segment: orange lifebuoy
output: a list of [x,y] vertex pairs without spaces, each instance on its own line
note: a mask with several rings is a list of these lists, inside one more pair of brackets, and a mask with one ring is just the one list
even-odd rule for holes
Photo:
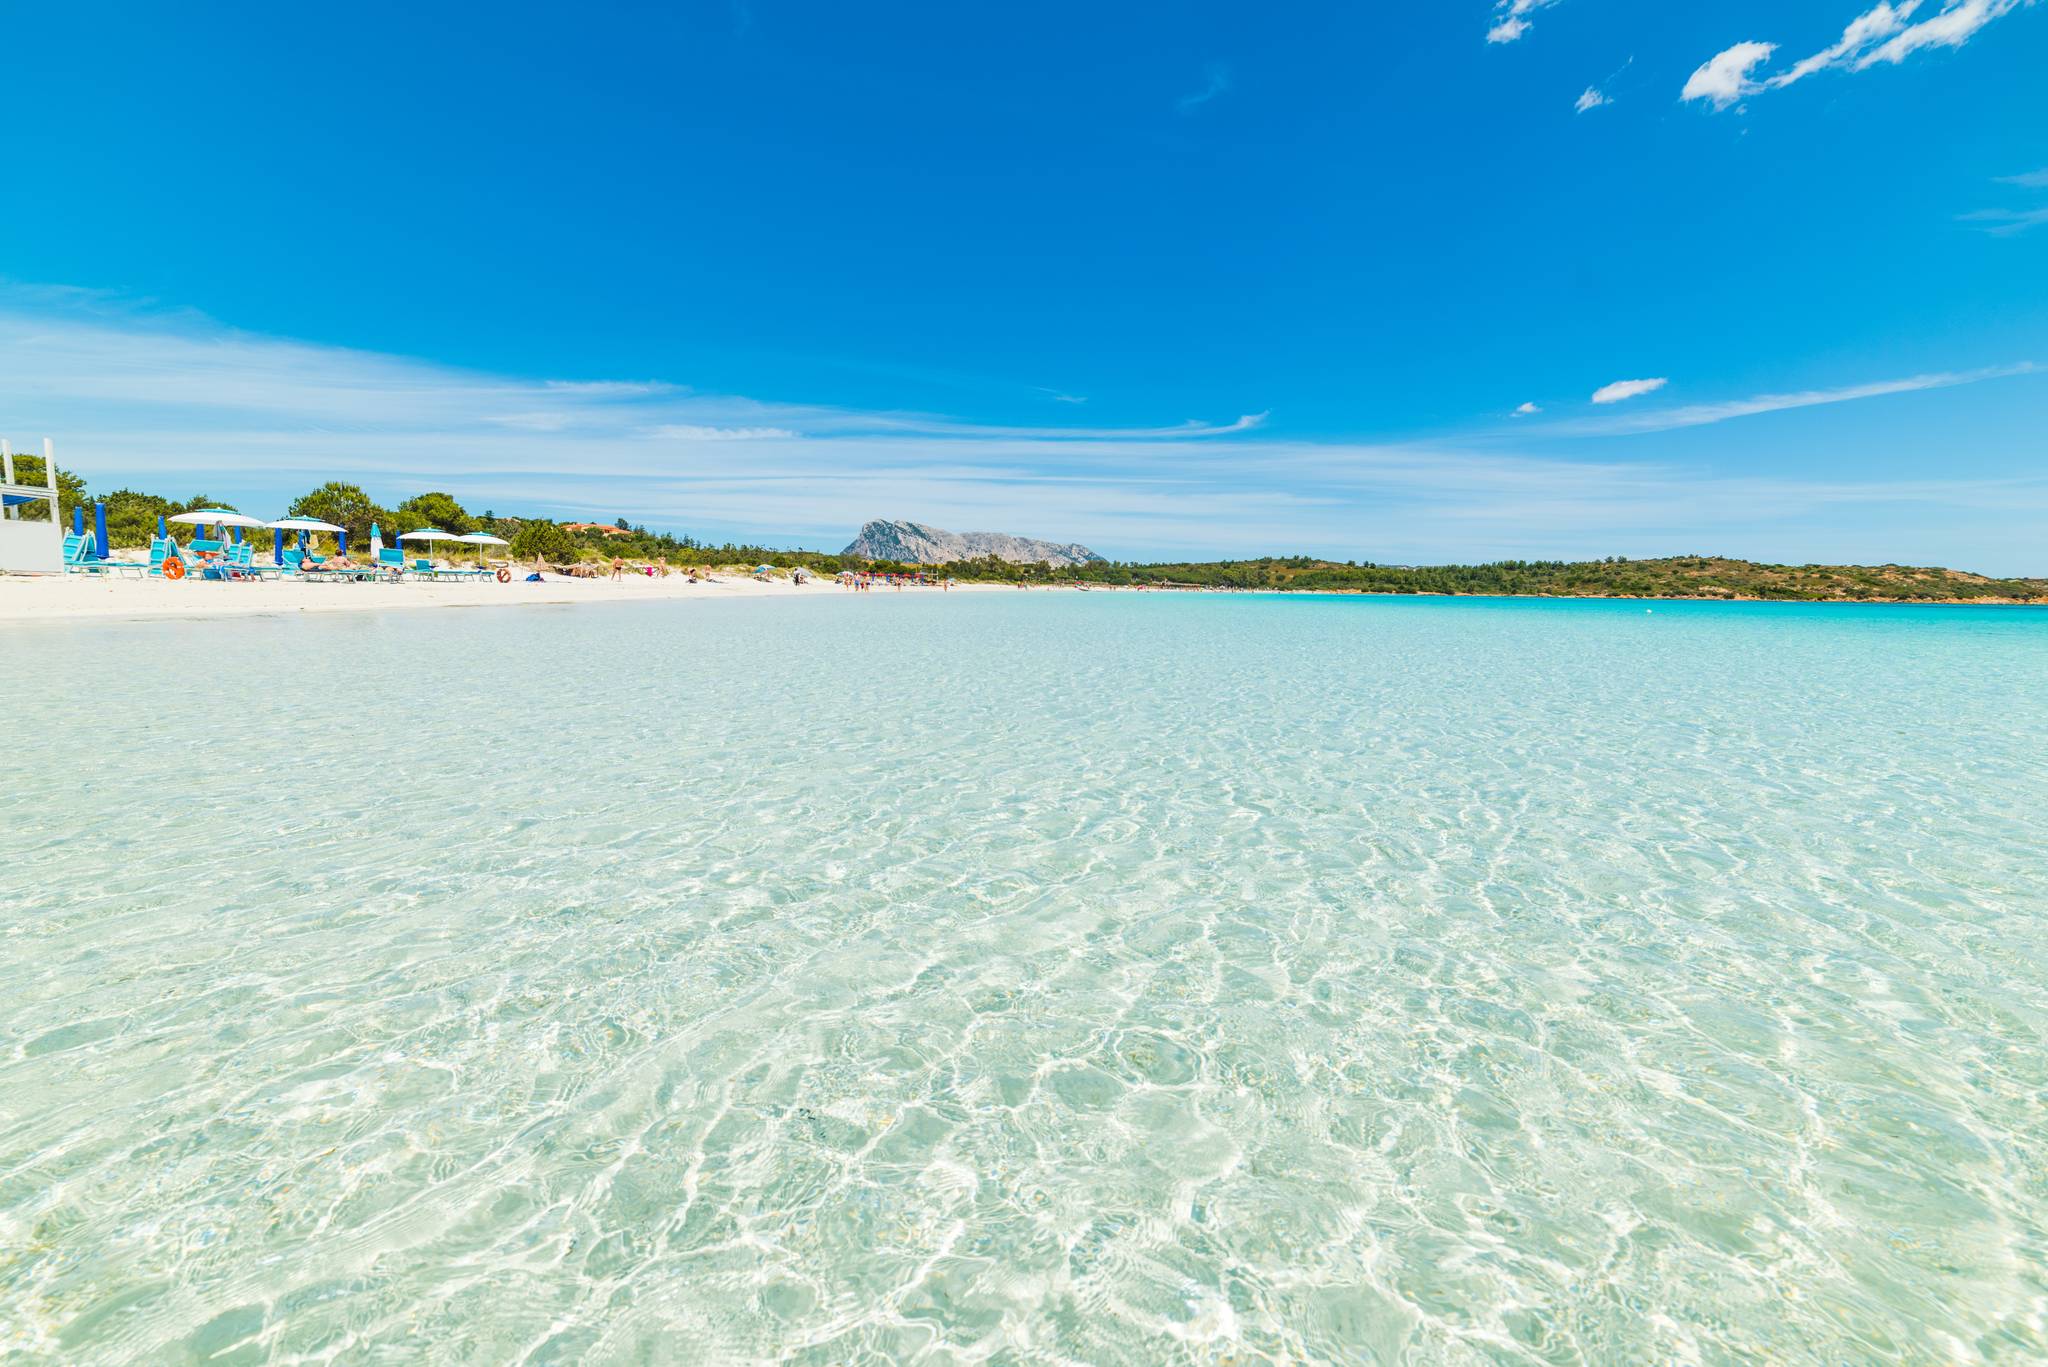
[[167,559],[162,566],[162,572],[165,577],[172,580],[182,579],[186,574],[186,568],[182,561],[177,559]]
[[499,583],[508,583],[511,579],[511,574],[509,568],[499,567],[496,572],[496,578]]

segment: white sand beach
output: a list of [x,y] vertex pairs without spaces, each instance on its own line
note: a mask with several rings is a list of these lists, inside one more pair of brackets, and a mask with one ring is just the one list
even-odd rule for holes
[[[0,576],[0,621],[190,618],[428,608],[464,608],[670,600],[765,600],[796,595],[862,597],[824,577],[798,585],[785,578],[762,579],[722,572],[713,580],[692,583],[686,574],[672,573],[665,578],[578,579],[550,574],[540,584],[525,581],[358,583],[279,580],[229,583],[84,576]],[[871,593],[941,594],[937,586],[894,589],[877,585]],[[1018,591],[1006,585],[956,585],[949,591]]]

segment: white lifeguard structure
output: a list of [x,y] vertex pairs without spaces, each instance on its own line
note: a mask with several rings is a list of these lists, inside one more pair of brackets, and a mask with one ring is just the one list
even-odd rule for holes
[[[44,486],[18,484],[11,444],[0,438],[0,571],[15,573],[63,573],[63,529],[59,518],[58,489],[52,441],[43,439]],[[38,503],[47,504],[48,522],[24,520],[19,514]]]

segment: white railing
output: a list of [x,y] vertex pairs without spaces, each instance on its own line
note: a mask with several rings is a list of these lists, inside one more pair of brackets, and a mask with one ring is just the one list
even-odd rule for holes
[[[0,518],[0,572],[61,574],[63,570],[63,531],[60,518],[53,444],[47,437],[43,442],[44,487],[16,483],[12,443],[0,438],[0,494],[4,494]],[[48,523],[32,523],[19,517],[19,502],[31,499],[48,502]]]

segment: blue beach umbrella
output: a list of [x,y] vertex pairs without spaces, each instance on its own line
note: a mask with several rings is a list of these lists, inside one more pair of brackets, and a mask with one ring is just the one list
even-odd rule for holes
[[83,508],[74,504],[73,511],[73,530],[75,535],[84,535]]
[[274,564],[281,565],[284,548],[284,531],[280,528],[273,528],[274,539],[273,554]]
[[168,534],[164,516],[160,513],[157,517],[157,538],[162,539],[167,538]]
[[348,544],[348,534],[345,527],[336,533],[338,556],[346,556]]
[[97,501],[94,506],[95,546],[96,557],[101,560],[109,559],[109,540],[105,504]]

